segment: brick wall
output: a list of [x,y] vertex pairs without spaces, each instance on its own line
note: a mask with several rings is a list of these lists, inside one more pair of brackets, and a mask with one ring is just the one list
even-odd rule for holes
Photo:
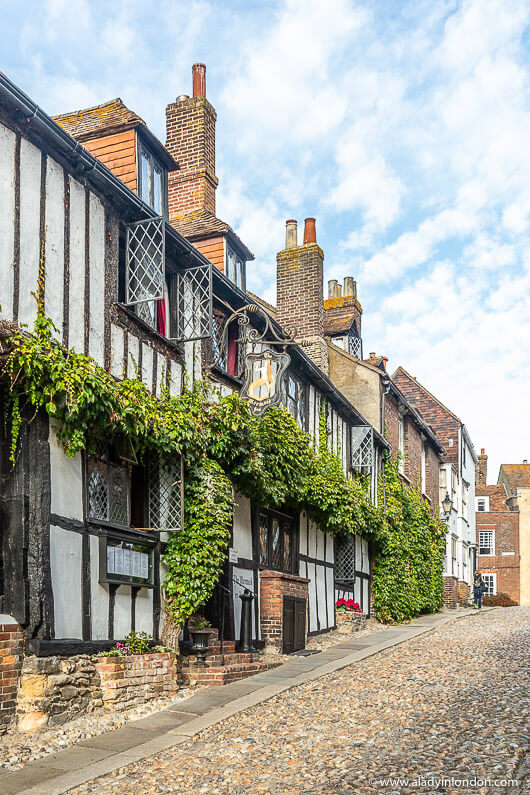
[[422,444],[421,435],[419,431],[409,418],[405,416],[404,421],[404,436],[405,458],[405,474],[409,479],[413,488],[416,489],[421,486],[421,448]]
[[[480,512],[476,514],[477,545],[480,530],[494,530],[495,555],[489,556],[479,555],[477,559],[478,570],[482,573],[495,573],[497,577],[497,593],[506,593],[515,603],[520,604],[520,561],[519,538],[519,512],[505,510],[501,511]],[[501,554],[513,552],[514,554]]]
[[327,375],[329,369],[327,347],[324,335],[323,263],[324,255],[317,243],[309,243],[298,247],[283,250],[277,254],[277,320],[285,327],[294,328],[297,338],[306,340],[309,344],[305,351]]
[[0,624],[0,733],[4,732],[15,716],[17,691],[22,664],[23,646],[23,636],[20,626],[16,623]]
[[431,501],[431,509],[435,514],[439,509],[439,499],[440,459],[438,453],[434,450],[432,446],[427,443],[426,450],[426,492]]
[[468,605],[470,593],[470,588],[468,584],[462,581],[458,582],[458,602],[461,607],[467,607]]
[[215,215],[215,192],[218,182],[215,172],[215,131],[216,113],[213,107],[204,96],[200,96],[169,104],[166,109],[166,148],[179,164],[180,170],[168,174],[168,183],[169,215],[170,219],[179,218],[195,210],[206,210]]
[[308,602],[308,579],[285,573],[263,569],[260,573],[260,622],[261,636],[267,646],[271,646],[281,651],[283,643],[283,599],[284,595],[306,599],[306,636],[307,638],[308,624],[307,608]]
[[450,576],[444,576],[444,606],[453,609],[457,607],[459,602],[458,585],[458,581],[456,577]]
[[357,297],[346,295],[344,296],[329,298],[324,301],[325,318],[329,333],[332,333],[335,326],[341,330],[348,330],[354,320],[360,337],[361,335],[361,321],[362,309]]
[[171,695],[178,689],[176,682],[176,655],[171,652],[134,655],[126,657],[103,658],[96,662],[96,670],[100,677],[100,686],[104,705],[109,709],[116,710],[123,710],[140,703],[153,699]]

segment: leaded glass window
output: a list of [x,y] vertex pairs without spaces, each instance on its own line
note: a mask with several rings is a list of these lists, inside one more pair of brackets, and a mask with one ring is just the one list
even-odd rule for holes
[[111,460],[108,448],[100,443],[96,455],[88,460],[87,472],[88,490],[88,514],[91,519],[106,521],[125,526],[130,526],[130,474],[128,465]]
[[288,372],[286,382],[286,407],[302,429],[306,428],[305,415],[305,388],[303,383],[292,374]]
[[258,561],[259,565],[269,568],[292,573],[295,571],[297,562],[296,549],[296,537],[295,521],[273,512],[265,511],[260,511],[257,531]]

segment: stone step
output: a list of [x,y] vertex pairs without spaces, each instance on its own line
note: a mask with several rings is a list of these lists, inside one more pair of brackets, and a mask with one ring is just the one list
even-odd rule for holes
[[[208,666],[217,665],[224,665],[248,663],[259,661],[261,658],[259,653],[248,653],[230,652],[225,654],[207,654],[205,660]],[[182,658],[182,663],[183,667],[189,667],[196,664],[198,657],[195,655],[188,655]]]
[[281,664],[280,660],[274,661],[261,659],[259,661],[236,664],[222,665],[183,669],[182,674],[184,682],[187,686],[208,685],[215,685],[220,686],[249,677],[261,672],[274,668]]

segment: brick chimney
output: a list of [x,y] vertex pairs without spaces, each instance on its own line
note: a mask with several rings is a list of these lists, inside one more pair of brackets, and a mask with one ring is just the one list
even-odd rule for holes
[[325,256],[316,241],[316,227],[314,218],[307,218],[305,222],[303,240],[303,244],[297,245],[295,221],[289,220],[286,224],[286,248],[277,254],[277,318],[280,324],[293,330],[298,340],[304,340],[304,350],[319,368],[328,374],[328,351],[324,333],[323,261]]
[[483,486],[487,485],[487,463],[488,457],[486,453],[484,448],[482,448],[480,454],[478,455],[478,459],[476,467],[476,485]]
[[174,103],[169,104],[166,109],[166,148],[179,163],[181,170],[168,174],[168,200],[170,220],[179,219],[190,213],[206,211],[215,215],[215,193],[218,182],[215,172],[215,133],[216,111],[206,98],[206,65],[198,62],[192,66],[193,88],[193,98],[181,94]]

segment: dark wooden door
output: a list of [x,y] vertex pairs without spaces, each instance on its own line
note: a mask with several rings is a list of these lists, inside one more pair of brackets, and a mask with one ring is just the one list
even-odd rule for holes
[[283,653],[290,653],[305,648],[306,601],[300,598],[283,596]]

